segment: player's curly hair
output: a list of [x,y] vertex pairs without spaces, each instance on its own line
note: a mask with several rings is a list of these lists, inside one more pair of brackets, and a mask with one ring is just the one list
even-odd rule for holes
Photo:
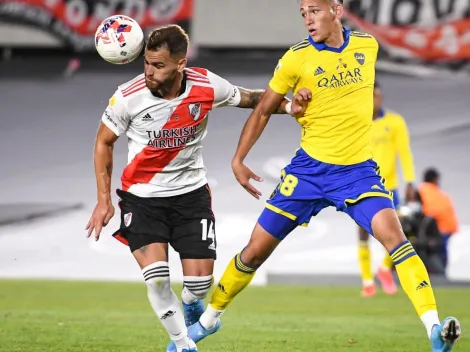
[[171,56],[186,56],[189,44],[189,38],[186,32],[178,25],[173,24],[154,29],[149,35],[146,45],[146,49],[150,51],[156,51],[162,48],[166,48],[170,53]]

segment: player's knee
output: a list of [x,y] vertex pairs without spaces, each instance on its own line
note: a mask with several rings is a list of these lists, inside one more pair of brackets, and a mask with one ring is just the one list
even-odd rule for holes
[[372,226],[374,237],[381,242],[388,251],[391,250],[404,241],[406,241],[406,237],[402,229],[401,224],[397,215],[396,211],[393,209],[387,208],[383,209],[376,214],[372,220]]
[[208,276],[184,276],[184,286],[187,291],[196,299],[204,299],[207,295],[213,283],[213,279],[212,274]]
[[242,251],[240,259],[244,264],[250,267],[256,268],[262,265],[268,258],[271,252],[267,253],[264,249],[255,244],[250,244]]
[[172,292],[170,279],[169,272],[169,268],[167,263],[157,262],[159,263],[154,263],[148,266],[142,270],[147,289],[148,294],[153,296],[157,296],[164,299],[170,296]]

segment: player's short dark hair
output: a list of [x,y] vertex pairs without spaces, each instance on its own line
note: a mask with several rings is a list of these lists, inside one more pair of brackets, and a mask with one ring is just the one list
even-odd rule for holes
[[437,181],[440,177],[440,174],[436,168],[431,167],[431,168],[426,169],[423,176],[423,181],[426,182],[432,183]]
[[189,42],[189,38],[186,32],[178,25],[174,24],[160,27],[152,31],[149,36],[146,45],[146,49],[150,51],[156,51],[162,48],[166,48],[170,53],[171,56],[186,56],[188,50]]
[[374,89],[381,89],[381,86],[379,81],[375,80],[374,85]]

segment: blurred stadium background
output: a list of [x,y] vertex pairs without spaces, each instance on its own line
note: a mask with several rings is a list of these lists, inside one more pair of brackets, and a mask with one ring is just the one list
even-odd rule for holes
[[[113,13],[123,13],[138,19],[145,31],[166,23],[179,23],[189,31],[191,42],[190,66],[204,66],[238,85],[264,89],[279,58],[288,47],[306,36],[295,0],[117,0],[113,1],[73,0],[0,0],[0,119],[1,181],[3,188],[0,194],[0,277],[8,279],[40,278],[133,281],[141,281],[141,273],[126,248],[109,236],[118,224],[118,216],[113,219],[98,243],[86,239],[84,229],[96,200],[92,155],[94,137],[102,113],[116,87],[141,72],[141,61],[118,67],[105,63],[94,51],[93,35],[99,22]],[[377,67],[387,107],[404,115],[410,128],[418,178],[426,167],[433,166],[441,170],[443,189],[453,197],[461,227],[451,240],[447,280],[434,279],[437,284],[448,285],[470,282],[470,225],[468,176],[470,172],[470,102],[470,3],[466,0],[349,0],[345,25],[375,34],[382,46]],[[256,284],[277,283],[348,285],[360,285],[356,228],[348,217],[327,209],[307,228],[297,229],[258,273],[255,280]],[[263,204],[253,199],[238,185],[231,172],[230,163],[241,129],[248,114],[241,110],[226,108],[213,111],[205,148],[205,159],[214,196],[219,252],[215,276],[219,278],[227,262],[246,242]],[[276,185],[280,170],[289,160],[298,144],[300,128],[288,116],[274,117],[249,159],[249,165],[266,179],[261,186],[265,198]],[[126,143],[122,139],[115,150],[113,187],[119,187],[120,173],[126,162]],[[8,281],[0,281],[0,310],[8,309],[7,291],[17,295]],[[177,256],[172,255],[170,267],[174,281],[180,281],[181,274]],[[381,262],[383,250],[374,240],[372,246],[375,267]],[[25,350],[0,347],[2,351]]]

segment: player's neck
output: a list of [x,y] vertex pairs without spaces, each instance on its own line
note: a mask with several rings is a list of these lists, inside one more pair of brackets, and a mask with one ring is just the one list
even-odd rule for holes
[[167,100],[171,100],[177,98],[181,93],[182,86],[184,77],[183,73],[177,72],[175,79],[171,84],[158,90],[158,94],[164,99]]
[[340,24],[336,24],[337,27],[325,41],[324,43],[329,47],[334,48],[339,48],[343,45],[345,41],[344,38],[343,28]]

